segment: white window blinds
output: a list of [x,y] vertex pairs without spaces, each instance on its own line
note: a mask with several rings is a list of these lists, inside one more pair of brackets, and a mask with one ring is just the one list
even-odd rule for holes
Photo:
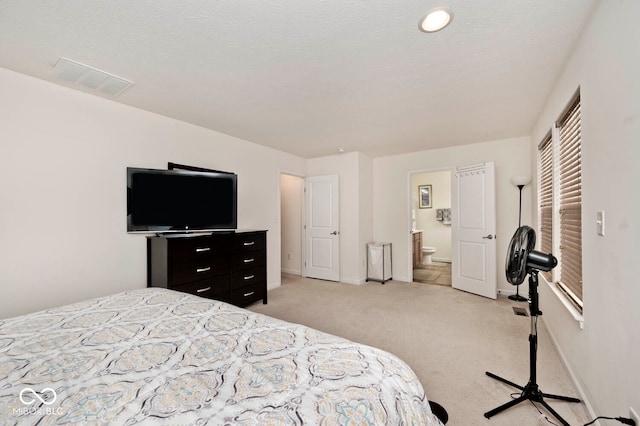
[[[539,146],[539,160],[538,164],[539,168],[538,176],[539,180],[538,184],[539,192],[539,232],[540,250],[545,253],[553,253],[553,157],[552,159],[553,147],[550,133]],[[552,277],[551,271],[542,273],[545,278],[551,283]]]
[[558,286],[564,291],[575,306],[582,311],[582,266],[581,181],[581,129],[580,100],[579,95],[558,125],[560,138],[559,147],[559,177],[560,257]]

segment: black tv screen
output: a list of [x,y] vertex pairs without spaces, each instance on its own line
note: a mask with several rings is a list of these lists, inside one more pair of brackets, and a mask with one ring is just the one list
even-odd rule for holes
[[127,172],[127,232],[144,231],[162,232],[167,231],[228,230],[237,228],[237,175],[228,173],[146,169],[128,167]]

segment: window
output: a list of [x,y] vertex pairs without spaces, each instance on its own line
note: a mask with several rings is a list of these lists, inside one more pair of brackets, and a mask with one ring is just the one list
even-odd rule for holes
[[[545,253],[549,253],[553,252],[553,242],[552,238],[553,234],[553,173],[552,150],[552,140],[550,132],[540,145],[538,181],[539,195],[539,228],[540,250]],[[549,272],[542,272],[543,276],[550,282],[552,281],[552,274],[550,270]]]
[[553,282],[575,308],[582,312],[582,279],[581,164],[581,131],[580,98],[579,92],[566,111],[555,125],[555,129],[539,144],[538,167],[540,251],[553,253],[558,258],[559,266],[549,273],[543,275],[548,281]]

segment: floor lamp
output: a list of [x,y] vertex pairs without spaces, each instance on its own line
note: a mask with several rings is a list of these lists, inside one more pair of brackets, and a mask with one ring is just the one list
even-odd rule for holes
[[[511,179],[511,183],[516,186],[519,190],[519,217],[518,228],[522,227],[521,226],[522,200],[522,190],[530,181],[530,177],[526,176],[513,176]],[[519,284],[516,287],[516,294],[508,296],[509,299],[516,301],[527,301],[528,299],[524,297],[519,295]]]

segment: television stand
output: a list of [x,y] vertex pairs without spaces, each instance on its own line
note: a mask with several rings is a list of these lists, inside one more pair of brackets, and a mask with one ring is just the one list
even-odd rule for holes
[[189,293],[199,296],[219,300],[239,306],[246,306],[261,299],[265,305],[267,301],[266,230],[248,231],[239,230],[234,232],[194,233],[185,234],[172,232],[147,237],[147,287],[160,287]]

